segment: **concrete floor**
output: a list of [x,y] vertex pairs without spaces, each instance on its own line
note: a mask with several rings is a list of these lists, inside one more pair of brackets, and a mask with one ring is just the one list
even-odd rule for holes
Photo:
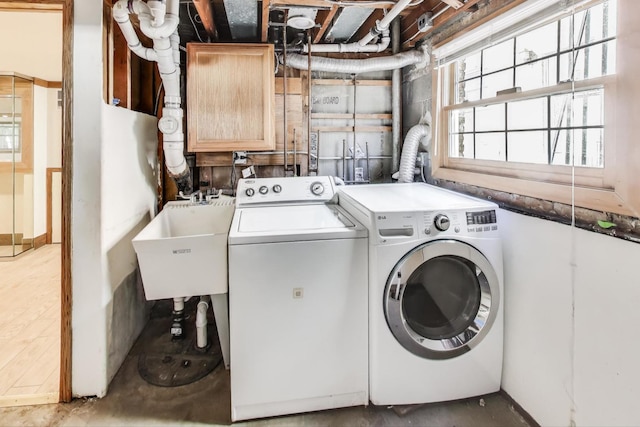
[[[230,376],[221,363],[207,376],[193,383],[177,387],[158,387],[144,381],[138,371],[138,355],[148,350],[161,327],[163,333],[168,330],[166,321],[171,319],[153,316],[112,382],[107,396],[101,399],[93,398],[77,399],[68,404],[60,404],[6,408],[0,409],[0,426],[30,425],[43,426],[155,426],[195,425],[230,425]],[[503,395],[494,394],[486,396],[453,402],[423,405],[418,407],[354,407],[244,422],[235,425],[268,426],[400,426],[409,425],[420,426],[531,427]]]

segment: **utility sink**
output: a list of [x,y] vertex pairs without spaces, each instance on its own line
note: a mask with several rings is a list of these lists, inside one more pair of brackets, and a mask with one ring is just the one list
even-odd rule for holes
[[228,292],[227,253],[227,238],[235,208],[235,198],[221,196],[219,198],[201,202],[180,201],[167,203],[161,212],[134,238],[132,242],[138,257],[146,299],[153,300],[169,298],[222,294]]

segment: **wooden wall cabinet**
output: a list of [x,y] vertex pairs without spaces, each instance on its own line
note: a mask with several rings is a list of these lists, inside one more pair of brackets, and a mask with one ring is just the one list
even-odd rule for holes
[[188,43],[187,48],[187,110],[188,152],[225,152],[241,150],[271,150],[275,148],[275,113],[274,54],[273,45],[259,44],[210,44]]

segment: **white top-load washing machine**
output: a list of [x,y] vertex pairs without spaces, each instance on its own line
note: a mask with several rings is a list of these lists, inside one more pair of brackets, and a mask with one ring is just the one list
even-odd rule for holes
[[229,235],[229,277],[231,356],[231,391],[232,421],[357,405],[368,405],[367,332],[367,300],[368,290],[367,271],[367,230],[333,201],[336,187],[330,177],[309,177],[241,179],[237,189],[237,204]]
[[426,403],[471,397],[500,390],[503,350],[502,255],[497,219],[497,205],[422,183],[407,183],[341,187],[339,193],[340,204],[369,229],[370,284],[369,307],[369,374],[371,402],[377,405]]

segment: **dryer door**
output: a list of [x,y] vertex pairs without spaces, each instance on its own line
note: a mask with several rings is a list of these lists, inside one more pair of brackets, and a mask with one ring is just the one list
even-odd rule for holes
[[384,296],[385,316],[391,331],[402,346],[417,356],[430,359],[449,359],[465,353],[478,344],[490,329],[496,317],[500,301],[499,282],[495,271],[484,255],[468,244],[452,240],[440,240],[426,243],[417,247],[403,257],[393,269],[387,281]]

